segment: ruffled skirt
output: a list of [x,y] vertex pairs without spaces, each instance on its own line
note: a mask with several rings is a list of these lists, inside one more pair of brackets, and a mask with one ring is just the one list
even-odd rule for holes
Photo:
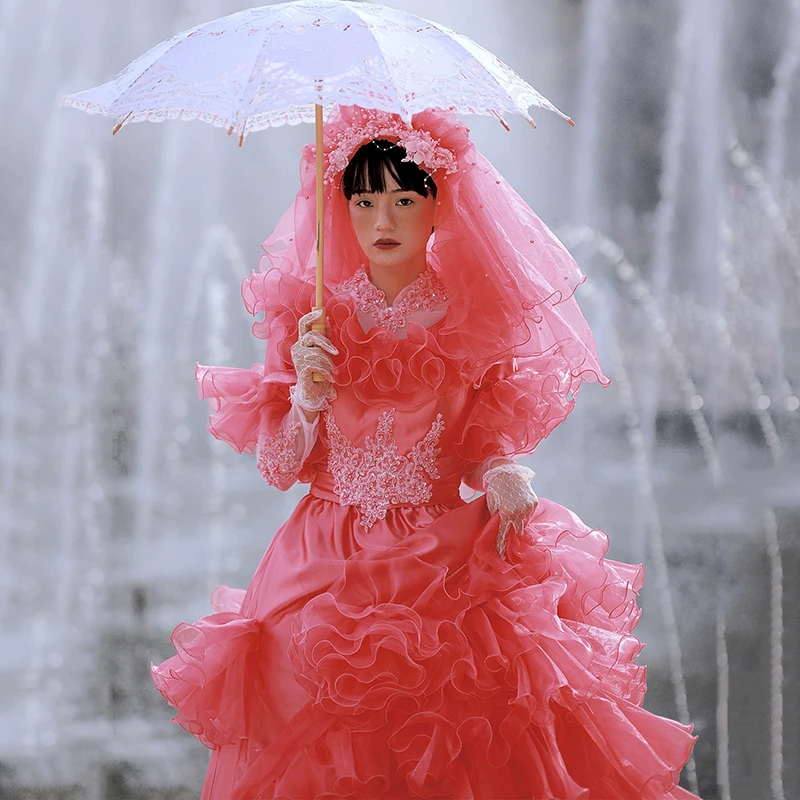
[[202,800],[258,800],[269,798],[526,798],[568,800],[692,798],[676,784],[695,741],[689,727],[644,711],[645,668],[633,661],[643,646],[632,633],[640,614],[635,598],[644,581],[644,568],[604,559],[609,544],[605,533],[587,528],[572,512],[543,498],[522,539],[510,538],[507,563],[495,553],[498,519],[489,515],[483,497],[466,505],[390,508],[386,518],[364,532],[354,509],[308,495],[273,539],[246,593],[221,587],[211,598],[216,612],[172,633],[177,654],[151,670],[155,685],[178,712],[174,720],[213,750]]

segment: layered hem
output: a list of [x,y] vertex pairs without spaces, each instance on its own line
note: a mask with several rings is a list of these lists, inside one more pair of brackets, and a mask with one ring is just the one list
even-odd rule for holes
[[[628,799],[692,796],[675,787],[695,740],[690,728],[642,710],[646,670],[634,660],[643,646],[632,633],[640,614],[635,598],[644,580],[643,567],[605,559],[609,541],[603,532],[589,529],[567,509],[544,499],[521,539],[511,538],[505,563],[493,549],[498,526],[482,499],[448,512],[396,546],[362,549],[343,561],[339,579],[309,600],[295,616],[287,647],[296,679],[308,697],[275,739],[259,738],[250,713],[268,687],[248,684],[247,659],[256,656],[257,622],[214,614],[195,624],[204,633],[187,661],[184,640],[178,636],[185,669],[157,667],[161,691],[181,709],[176,720],[211,747],[247,737],[250,756],[225,799],[366,797]],[[221,673],[238,700],[228,708],[220,703],[221,691],[210,687]],[[223,668],[211,642],[228,648],[229,664]],[[468,541],[465,530],[479,531]],[[243,630],[247,645],[234,634]]]

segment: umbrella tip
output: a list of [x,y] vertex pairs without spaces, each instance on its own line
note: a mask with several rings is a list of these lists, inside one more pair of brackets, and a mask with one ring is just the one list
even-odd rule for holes
[[510,127],[508,124],[499,112],[493,110],[492,113],[498,121],[506,131],[511,131]]
[[570,126],[575,127],[575,123],[571,118],[567,117],[566,116],[566,121]]
[[127,121],[133,113],[131,110],[125,118],[116,125],[112,131],[112,136],[118,133],[119,131]]

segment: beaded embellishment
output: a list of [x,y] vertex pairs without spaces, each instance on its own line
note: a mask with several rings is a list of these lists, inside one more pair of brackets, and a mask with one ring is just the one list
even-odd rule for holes
[[256,465],[259,472],[268,484],[281,488],[287,488],[293,484],[299,472],[301,465],[297,457],[296,446],[296,439],[300,425],[297,421],[284,425],[274,437],[265,436],[260,439],[258,447],[258,453]]
[[360,513],[360,524],[367,530],[378,520],[385,518],[389,506],[399,504],[424,505],[432,496],[432,485],[427,478],[435,479],[439,477],[436,459],[441,449],[438,445],[439,438],[445,426],[441,414],[437,415],[426,436],[404,455],[400,455],[393,433],[395,408],[384,412],[379,416],[375,437],[366,437],[363,449],[353,445],[339,429],[331,409],[324,411],[328,442],[328,468],[334,479],[334,489],[343,505],[356,506]]
[[399,120],[388,118],[384,112],[367,111],[365,122],[348,128],[336,137],[328,153],[328,165],[325,171],[325,183],[334,183],[337,175],[345,169],[356,150],[366,142],[376,139],[387,139],[396,142],[405,148],[408,156],[403,161],[411,161],[423,167],[430,173],[443,168],[447,174],[458,171],[455,153],[444,147],[426,130],[414,128],[410,129]]
[[370,314],[377,324],[386,329],[393,332],[406,325],[407,317],[410,312],[419,310],[432,311],[436,305],[448,299],[445,288],[436,274],[427,268],[409,287],[402,299],[390,307],[386,303],[385,293],[372,284],[365,268],[361,267],[354,275],[338,286],[338,291],[351,293],[355,299],[357,307],[360,311]]

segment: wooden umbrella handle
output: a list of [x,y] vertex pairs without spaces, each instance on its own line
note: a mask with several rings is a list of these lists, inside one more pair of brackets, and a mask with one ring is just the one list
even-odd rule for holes
[[[323,303],[324,273],[323,269],[324,233],[324,153],[322,105],[315,103],[316,149],[315,153],[316,167],[316,217],[317,223],[316,234],[316,290],[314,311],[321,308],[323,312],[321,318],[312,325],[312,330],[319,332],[326,336],[327,329]],[[324,382],[325,378],[319,372],[312,372],[312,378],[313,382]]]

